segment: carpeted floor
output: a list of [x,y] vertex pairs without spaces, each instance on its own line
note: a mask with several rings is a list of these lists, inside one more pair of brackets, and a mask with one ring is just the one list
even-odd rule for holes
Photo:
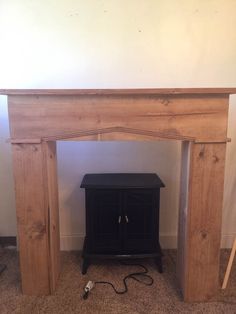
[[[88,280],[105,280],[113,282],[117,288],[122,288],[122,283],[121,278],[127,274],[140,269],[135,266],[127,266],[121,265],[116,261],[97,262],[91,265],[87,274],[83,276],[80,270],[80,264],[81,260],[78,252],[63,252],[61,260],[62,264],[62,269],[60,279],[56,293],[51,296],[39,297],[27,296],[21,295],[20,282],[17,251],[0,248],[0,262],[7,264],[7,268],[0,276],[0,314],[4,314],[8,313],[13,314],[37,314],[46,313],[53,314],[88,313],[131,314],[194,313],[214,314],[219,313],[236,313],[236,261],[235,261],[230,278],[227,289],[223,291],[219,290],[218,296],[214,302],[206,303],[196,303],[190,304],[182,302],[180,293],[176,284],[175,264],[176,260],[176,252],[171,250],[164,251],[165,256],[163,260],[164,264],[164,274],[159,274],[153,261],[151,260],[143,260],[142,263],[149,269],[149,273],[154,279],[154,284],[151,286],[145,286],[133,280],[128,281],[129,292],[124,295],[116,295],[110,286],[104,286],[100,285],[95,287],[86,301],[82,300],[82,294],[83,288]],[[221,253],[221,282],[223,277],[227,263],[230,251],[224,249]]]

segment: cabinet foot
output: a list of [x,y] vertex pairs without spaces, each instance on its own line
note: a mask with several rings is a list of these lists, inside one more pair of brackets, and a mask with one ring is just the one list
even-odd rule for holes
[[158,269],[159,273],[163,273],[162,258],[160,257],[158,258],[156,258],[156,262]]
[[87,273],[87,270],[90,264],[89,259],[85,258],[83,258],[82,267],[82,273],[83,275]]

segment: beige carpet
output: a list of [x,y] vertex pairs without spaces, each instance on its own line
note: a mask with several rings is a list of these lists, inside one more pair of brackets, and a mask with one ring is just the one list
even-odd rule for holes
[[[62,252],[62,270],[56,293],[52,296],[38,297],[25,296],[21,294],[20,283],[20,277],[18,263],[18,258],[16,250],[0,249],[0,262],[7,264],[7,269],[0,276],[0,314],[12,313],[43,313],[58,314],[63,313],[67,314],[74,313],[103,313],[128,314],[181,313],[236,313],[236,261],[235,261],[227,289],[224,291],[219,290],[218,296],[214,302],[189,304],[182,302],[176,283],[175,265],[176,259],[176,251],[164,251],[165,256],[163,260],[164,264],[164,274],[159,274],[153,261],[151,260],[143,260],[142,263],[148,267],[150,275],[154,278],[154,284],[151,286],[145,286],[132,280],[128,281],[129,292],[124,295],[119,295],[115,294],[110,286],[96,286],[86,301],[82,300],[82,289],[89,279],[97,281],[101,280],[105,280],[113,282],[117,288],[122,288],[122,283],[121,278],[130,272],[138,270],[140,268],[120,265],[117,261],[109,261],[96,263],[91,265],[86,275],[81,275],[80,266],[81,260],[78,253],[74,252]],[[223,276],[230,252],[228,249],[221,252],[221,282]]]

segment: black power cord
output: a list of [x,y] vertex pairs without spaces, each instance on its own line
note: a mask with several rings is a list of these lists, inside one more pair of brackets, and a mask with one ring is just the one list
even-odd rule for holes
[[[144,270],[137,272],[131,273],[126,276],[122,279],[124,285],[124,289],[119,291],[120,290],[117,290],[113,284],[113,283],[106,281],[94,281],[96,282],[89,281],[86,286],[84,290],[85,292],[83,296],[83,299],[87,299],[90,291],[93,289],[95,285],[100,284],[106,284],[111,286],[116,294],[124,294],[128,292],[127,280],[130,279],[136,280],[136,281],[141,283],[147,286],[151,286],[152,285],[154,281],[152,277],[151,276],[147,274],[148,270],[144,265],[140,264],[133,264],[122,262],[121,263],[122,265],[131,266],[137,266],[142,268]],[[149,280],[148,281],[142,280],[138,277],[144,278]]]

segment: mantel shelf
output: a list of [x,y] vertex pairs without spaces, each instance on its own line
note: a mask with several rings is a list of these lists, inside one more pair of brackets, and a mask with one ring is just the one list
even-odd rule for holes
[[64,95],[68,96],[79,95],[115,95],[120,96],[125,95],[123,96],[132,95],[146,96],[155,95],[184,95],[191,94],[196,95],[202,94],[206,95],[207,94],[211,95],[216,94],[224,94],[222,95],[236,94],[236,88],[229,88],[156,88],[138,89],[140,88],[134,89],[0,89],[0,95]]

